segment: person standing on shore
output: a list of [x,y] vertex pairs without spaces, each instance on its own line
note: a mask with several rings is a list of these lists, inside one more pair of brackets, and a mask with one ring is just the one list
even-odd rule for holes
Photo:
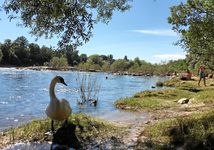
[[201,79],[203,79],[204,83],[204,86],[206,86],[206,83],[205,78],[206,80],[205,73],[205,66],[203,65],[201,65],[198,70],[199,78],[198,86],[200,86]]

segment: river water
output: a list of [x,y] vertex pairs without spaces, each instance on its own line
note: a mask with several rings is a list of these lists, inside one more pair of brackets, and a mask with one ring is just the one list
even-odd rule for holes
[[[13,68],[0,68],[0,130],[7,128],[13,127],[31,120],[38,118],[46,118],[45,109],[49,102],[49,85],[52,78],[57,75],[62,76],[65,80],[68,86],[57,84],[56,89],[56,94],[59,99],[65,98],[69,101],[74,113],[82,112],[90,115],[103,118],[112,121],[117,121],[126,120],[129,113],[117,110],[113,104],[115,100],[133,95],[134,93],[145,90],[151,90],[157,81],[162,81],[168,79],[165,77],[159,77],[155,76],[151,77],[123,76],[116,76],[111,74],[103,73],[90,73],[90,75],[97,79],[97,84],[100,88],[98,98],[98,103],[96,107],[92,106],[86,106],[80,107],[77,103],[77,99],[80,99],[79,86],[77,82],[78,77],[85,74],[89,74],[89,73],[83,72],[79,73],[71,71],[43,71],[27,70],[25,69],[21,70]],[[134,119],[134,117],[129,117]]]

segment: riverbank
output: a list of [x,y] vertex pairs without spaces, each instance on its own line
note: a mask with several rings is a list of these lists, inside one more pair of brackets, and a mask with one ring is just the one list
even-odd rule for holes
[[183,81],[177,78],[164,82],[163,85],[167,86],[174,87],[173,89],[169,89],[156,91],[146,91],[135,94],[134,96],[116,101],[115,104],[117,108],[125,110],[140,111],[144,111],[149,112],[150,116],[150,120],[145,125],[141,125],[145,128],[139,135],[137,139],[138,139],[136,144],[138,148],[143,147],[149,147],[155,149],[174,149],[178,148],[191,149],[214,149],[214,110],[213,112],[214,104],[214,91],[213,80],[207,80],[207,87],[197,85],[198,80],[196,77],[192,80]]
[[[151,73],[134,72],[122,71],[114,72],[106,71],[91,69],[80,69],[76,67],[72,67],[70,66],[66,67],[56,68],[48,66],[27,66],[23,67],[11,66],[0,66],[0,67],[5,68],[14,68],[22,70],[31,70],[42,71],[49,70],[66,71],[72,71],[89,72],[103,72],[112,73],[114,75],[120,75],[137,76],[152,76],[155,74]],[[158,74],[156,75],[163,76],[170,76],[170,74],[168,74],[162,75]]]
[[[101,148],[105,147],[107,142],[108,144],[109,142],[109,146],[113,147],[124,148],[124,144],[120,137],[122,137],[120,135],[126,134],[126,127],[122,126],[118,126],[112,123],[109,123],[103,120],[99,119],[95,119],[86,115],[82,114],[72,114],[69,118],[68,123],[76,126],[76,134],[80,143],[84,150],[85,149],[91,149],[92,147]],[[0,149],[2,149],[11,145],[11,146],[15,143],[21,143],[19,142],[30,143],[39,143],[41,144],[46,143],[50,143],[50,145],[52,140],[53,140],[53,136],[49,134],[50,130],[51,121],[47,119],[42,119],[44,120],[35,120],[31,122],[16,128],[12,128],[5,131],[1,133],[0,138]],[[61,126],[60,123],[56,123],[54,128],[58,128]],[[70,139],[71,141],[74,139]]]

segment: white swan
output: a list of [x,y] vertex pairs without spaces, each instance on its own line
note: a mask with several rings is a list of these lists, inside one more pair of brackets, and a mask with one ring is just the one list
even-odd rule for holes
[[56,83],[61,83],[67,86],[67,85],[64,81],[64,80],[61,76],[57,76],[53,78],[50,84],[49,90],[50,98],[50,102],[45,111],[47,116],[52,120],[51,124],[51,128],[52,132],[54,131],[54,127],[53,126],[54,120],[59,121],[65,121],[65,123],[67,123],[67,119],[70,115],[72,111],[72,110],[69,103],[66,99],[59,100],[56,96],[54,91]]

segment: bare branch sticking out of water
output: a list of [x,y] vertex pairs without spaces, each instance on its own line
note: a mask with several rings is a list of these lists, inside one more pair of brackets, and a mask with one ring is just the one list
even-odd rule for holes
[[78,98],[77,102],[79,105],[88,104],[95,106],[97,105],[98,99],[99,94],[101,86],[99,79],[97,75],[93,75],[92,73],[78,73],[78,74],[76,79],[79,90],[80,100]]

